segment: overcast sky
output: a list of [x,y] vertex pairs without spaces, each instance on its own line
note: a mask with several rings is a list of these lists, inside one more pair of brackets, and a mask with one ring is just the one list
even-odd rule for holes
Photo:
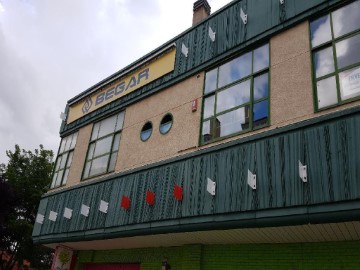
[[[61,121],[59,116],[69,99],[151,51],[190,27],[192,22],[192,9],[194,0],[0,0],[0,163],[7,163],[6,150],[13,150],[16,143],[22,148],[32,151],[42,143],[46,149],[52,149],[56,155],[60,140],[59,131]],[[212,13],[232,1],[230,0],[208,0],[212,8]]]

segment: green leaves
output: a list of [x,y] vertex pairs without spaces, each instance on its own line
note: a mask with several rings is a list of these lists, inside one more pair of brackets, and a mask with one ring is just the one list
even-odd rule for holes
[[51,261],[51,250],[37,245],[33,244],[31,236],[37,210],[41,197],[47,190],[51,182],[51,176],[53,168],[53,152],[50,150],[45,150],[42,145],[33,152],[22,149],[17,144],[14,151],[6,151],[9,161],[7,165],[0,164],[0,200],[1,210],[4,214],[1,219],[0,243],[2,243],[0,249],[0,256],[4,251],[9,257],[9,261],[0,261],[0,269],[5,270],[11,270],[15,261],[21,265],[25,259],[31,262],[31,268],[44,269],[49,269]]

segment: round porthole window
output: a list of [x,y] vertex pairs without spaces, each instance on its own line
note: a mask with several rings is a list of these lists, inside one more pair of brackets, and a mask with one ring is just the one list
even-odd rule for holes
[[172,126],[173,122],[173,118],[171,114],[166,114],[162,119],[160,123],[160,133],[163,134],[164,134],[168,133]]
[[140,134],[140,137],[142,141],[145,141],[149,139],[152,133],[152,124],[151,122],[147,122],[143,127]]

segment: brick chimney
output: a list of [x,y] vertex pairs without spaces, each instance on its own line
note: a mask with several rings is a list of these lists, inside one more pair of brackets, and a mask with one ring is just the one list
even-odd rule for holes
[[211,8],[207,0],[199,0],[195,2],[193,6],[193,23],[192,25],[198,24],[200,22],[210,15],[211,9]]

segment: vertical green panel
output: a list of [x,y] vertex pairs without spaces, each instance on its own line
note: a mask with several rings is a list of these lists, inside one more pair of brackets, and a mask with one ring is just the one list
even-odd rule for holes
[[55,226],[54,222],[53,222],[48,219],[51,210],[52,211],[54,208],[54,204],[56,207],[56,203],[57,197],[50,197],[49,199],[48,197],[48,202],[46,206],[46,211],[44,216],[45,216],[41,231],[41,234],[44,235],[54,232],[54,230],[53,232]]
[[349,197],[348,192],[345,187],[348,186],[349,180],[347,176],[348,174],[347,163],[346,159],[343,159],[344,155],[341,153],[347,149],[346,145],[346,141],[342,140],[342,137],[347,137],[346,125],[346,121],[336,121],[338,122],[333,122],[329,125],[330,133],[329,148],[331,160],[330,161],[330,165],[332,178],[333,200],[336,201],[341,201]]
[[[38,212],[37,213],[45,216],[47,205],[49,199],[48,198],[44,198],[42,199],[41,200],[38,208]],[[41,234],[42,228],[42,224],[35,222],[33,230],[32,236],[37,236]],[[45,217],[44,220],[45,222]]]
[[[360,161],[360,144],[359,140],[360,136],[360,117],[353,117],[348,119],[347,120],[347,137],[342,139],[342,141],[347,141],[347,143],[342,147],[346,147],[346,151],[344,148],[342,160],[347,160],[348,167],[347,170],[348,170],[346,175],[349,179],[349,186],[345,186],[349,191],[349,199],[354,199],[359,198],[360,190],[360,165],[359,167]],[[346,152],[347,154],[349,155],[345,156]]]
[[311,199],[310,203],[313,204],[330,201],[328,181],[328,167],[326,151],[326,147],[325,136],[327,128],[321,127],[319,128],[312,128],[304,131],[306,143],[308,145],[307,150],[307,158],[308,162],[307,167],[308,180],[310,185]]
[[78,231],[80,227],[81,221],[84,217],[81,215],[80,214],[82,202],[83,195],[85,191],[85,188],[81,188],[71,191],[71,196],[69,199],[73,201],[71,204],[73,205],[72,217],[71,220],[69,232],[76,231]]
[[[107,218],[105,222],[105,227],[119,226],[121,223],[120,216],[121,218],[121,213],[122,211],[120,207],[121,199],[120,188],[121,190],[121,183],[124,181],[114,181],[113,185],[112,186],[111,194],[110,198],[111,198],[109,205]],[[127,180],[125,176],[125,180]]]
[[256,175],[257,185],[256,189],[258,201],[258,207],[261,209],[269,207],[270,202],[272,202],[272,197],[273,195],[271,181],[271,175],[268,171],[268,164],[269,160],[266,158],[267,152],[267,148],[270,147],[269,140],[265,140],[257,142],[256,147],[255,159],[256,161]]
[[299,161],[303,164],[305,163],[302,152],[303,151],[302,132],[290,133],[284,137],[284,175],[285,197],[284,206],[306,205],[305,193],[304,191],[306,188],[307,183],[303,183],[299,175]]
[[192,191],[193,185],[192,187],[193,171],[193,165],[194,159],[187,159],[185,162],[184,166],[183,179],[183,199],[181,203],[182,209],[182,215],[183,217],[188,216],[190,216],[191,212],[191,207]]
[[[223,176],[218,175],[218,157],[219,153],[213,153],[205,157],[205,156],[200,158],[199,179],[198,193],[197,194],[198,196],[196,204],[196,215],[203,213],[206,215],[211,214],[217,211],[216,206],[220,205],[219,204],[219,198],[220,200],[224,199],[218,195],[212,196],[207,190],[208,178],[215,182],[217,185],[221,185]],[[218,188],[217,186],[215,192],[217,193]]]
[[64,211],[66,206],[67,208],[68,194],[69,193],[62,193],[57,197],[56,201],[58,205],[56,208],[58,212],[58,219],[57,219],[55,231],[58,232],[65,232],[68,230],[69,220],[65,218],[64,217]]
[[220,153],[219,154],[218,165],[217,188],[217,192],[216,196],[217,200],[217,212],[221,213],[230,212],[240,211],[240,201],[241,199],[239,195],[240,191],[241,175],[237,172],[241,171],[236,168],[240,166],[239,160],[236,149],[229,149]]
[[279,9],[280,7],[279,0],[270,0],[266,1],[260,0],[247,0],[247,12],[248,16],[247,33],[247,39],[253,38],[253,37],[280,23],[280,18]]

